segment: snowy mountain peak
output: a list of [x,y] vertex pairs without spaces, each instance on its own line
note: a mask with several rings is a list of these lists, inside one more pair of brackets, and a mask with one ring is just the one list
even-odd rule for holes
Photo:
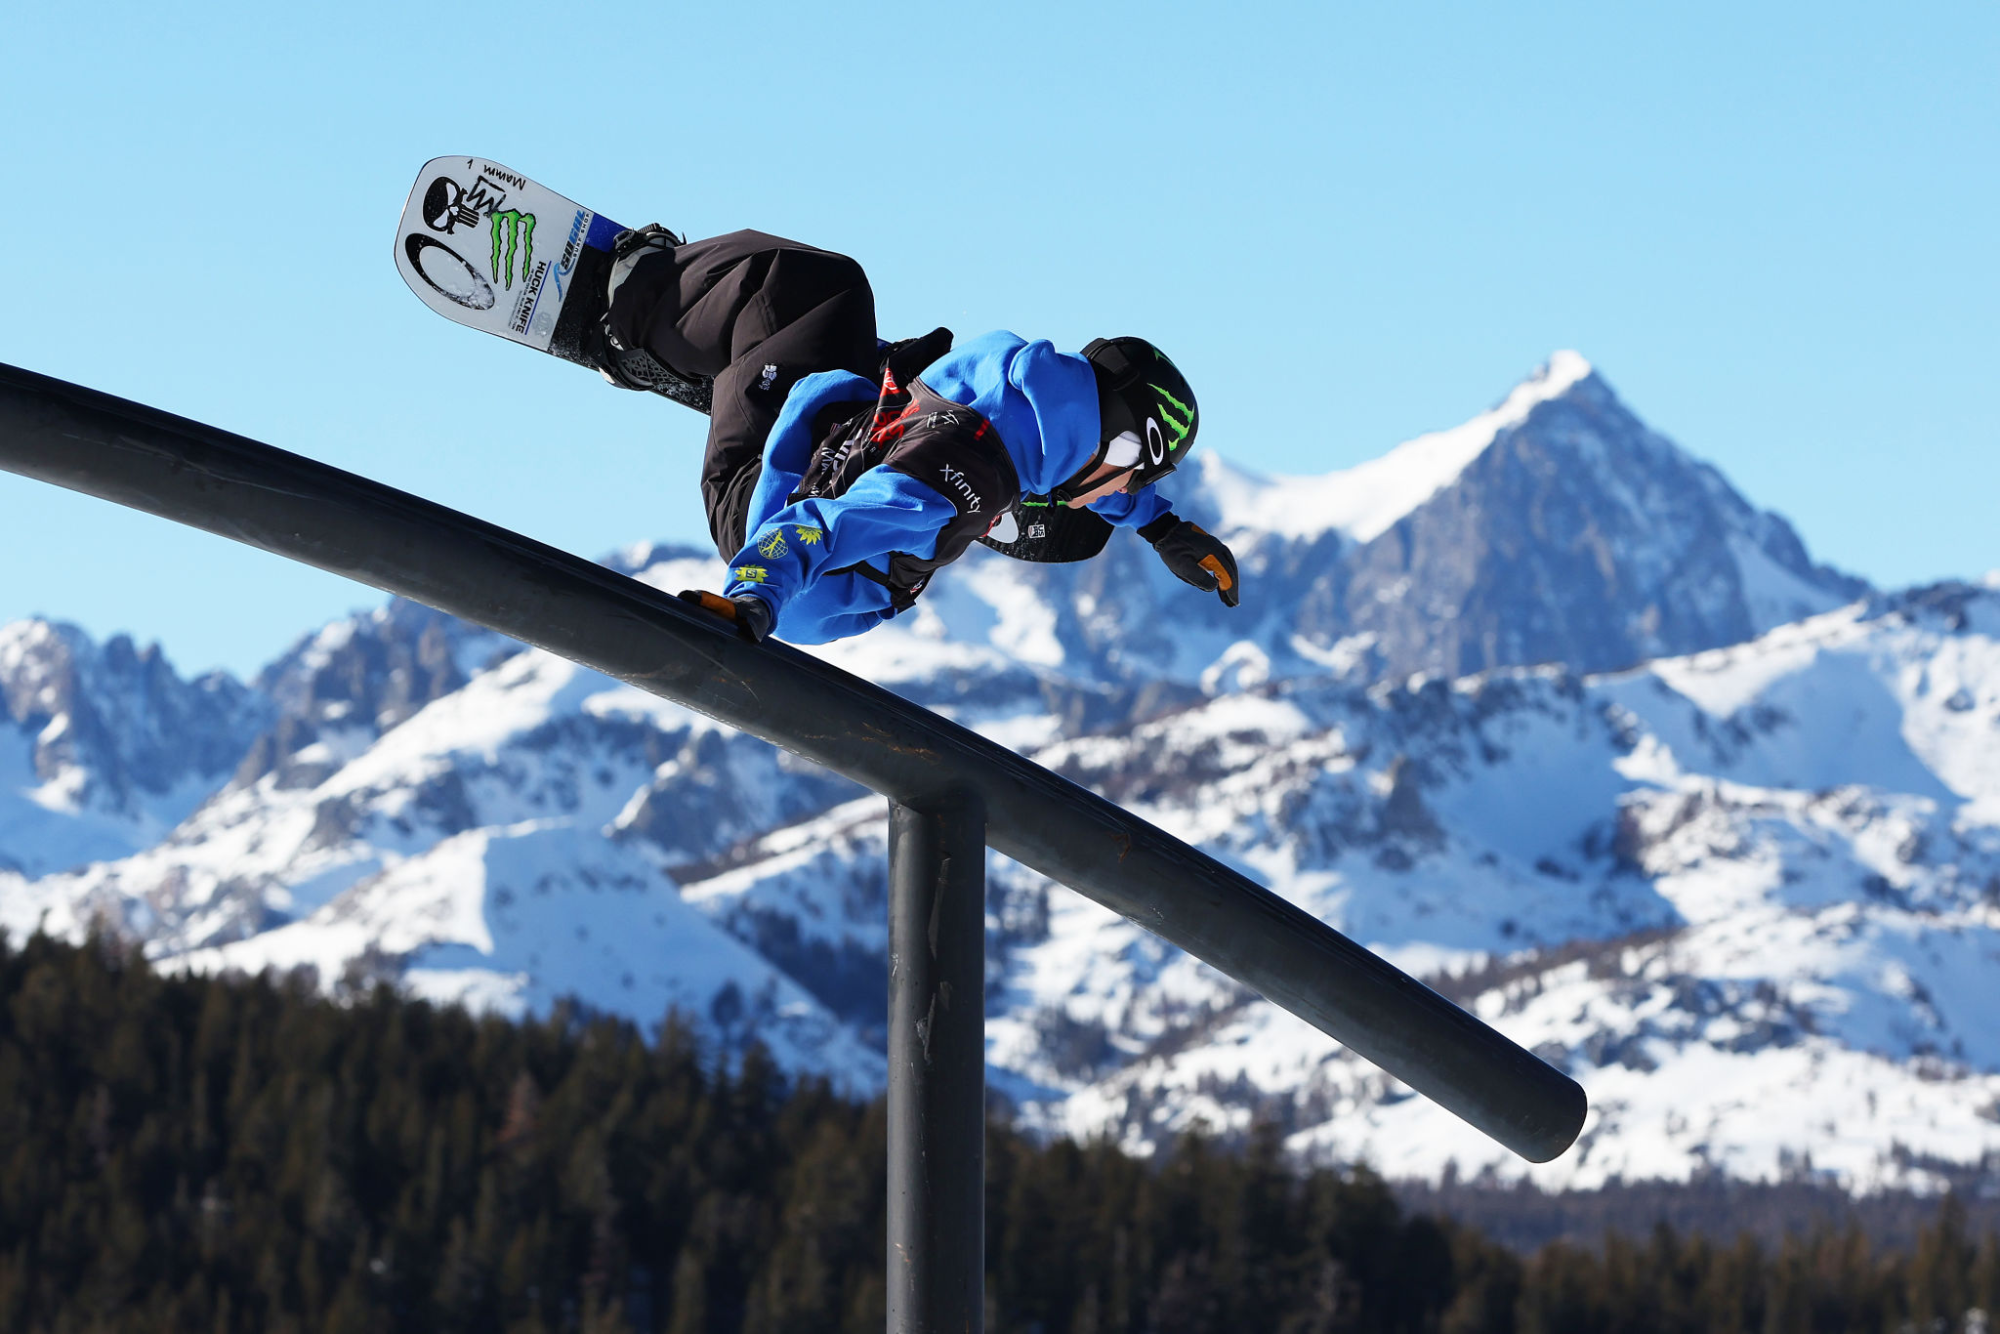
[[[1645,424],[1580,353],[1560,350],[1492,408],[1453,428],[1419,436],[1364,464],[1314,477],[1263,477],[1210,455],[1163,485],[1178,512],[1225,536],[1247,575],[1243,607],[1286,607],[1255,644],[1279,668],[1293,654],[1330,666],[1352,662],[1362,676],[1427,671],[1447,676],[1546,661],[1593,671],[1738,642],[1779,624],[1840,606],[1866,593],[1865,583],[1816,564],[1783,518],[1757,510],[1717,471]],[[1181,630],[1170,642],[1190,670],[1168,669],[1180,679],[1198,680],[1217,659],[1189,662],[1190,626],[1209,632],[1200,651],[1228,652],[1246,636],[1245,616],[1165,599],[1147,614],[1169,616]],[[1115,586],[1128,598],[1135,581],[1127,576]]]
[[1558,397],[1595,373],[1594,367],[1581,353],[1570,349],[1559,349],[1509,394],[1507,404],[1522,399],[1521,416],[1534,403]]
[[1213,491],[1227,527],[1301,537],[1335,530],[1354,543],[1370,543],[1454,481],[1505,429],[1522,424],[1538,405],[1563,397],[1595,374],[1591,364],[1576,351],[1560,350],[1515,387],[1497,406],[1455,427],[1420,435],[1361,465],[1315,476],[1261,476],[1229,465],[1212,452],[1200,458],[1202,486]]

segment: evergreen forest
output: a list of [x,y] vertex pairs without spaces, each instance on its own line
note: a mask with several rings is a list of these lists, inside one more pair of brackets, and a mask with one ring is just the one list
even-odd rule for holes
[[[655,1033],[566,1009],[524,1024],[401,999],[385,987],[333,1003],[300,979],[163,976],[105,941],[74,947],[39,937],[0,948],[0,1330],[338,1334],[569,1331],[879,1331],[883,1328],[884,1130],[882,1106],[852,1102],[813,1082],[788,1082],[756,1051],[724,1068],[671,1018]],[[1879,1247],[1855,1224],[1767,1241],[1652,1231],[1517,1253],[1450,1219],[1410,1212],[1367,1170],[1296,1172],[1271,1133],[1228,1147],[1194,1136],[1148,1162],[1103,1143],[1038,1142],[996,1122],[988,1136],[988,1329],[998,1334],[1319,1334],[1336,1331],[1702,1334],[1894,1331],[1983,1334],[2000,1297],[2000,1246],[1948,1196],[1910,1247]]]

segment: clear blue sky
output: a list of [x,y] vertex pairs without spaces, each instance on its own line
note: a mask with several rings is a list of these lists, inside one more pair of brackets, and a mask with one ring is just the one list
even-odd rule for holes
[[[2000,422],[2000,9],[1992,5],[1366,5],[601,6],[451,5],[448,18],[382,5],[12,6],[0,52],[0,245],[11,258],[0,360],[103,388],[328,460],[589,555],[644,537],[698,539],[698,417],[435,317],[405,289],[390,262],[394,218],[421,162],[447,152],[490,156],[631,224],[657,220],[698,235],[753,225],[856,255],[874,277],[885,334],[1008,327],[1073,347],[1100,333],[1143,332],[1171,350],[1202,391],[1206,445],[1265,472],[1325,472],[1481,410],[1556,347],[1580,348],[1642,416],[1796,523],[1815,555],[1889,586],[1999,566]],[[179,668],[252,670],[300,633],[376,594],[232,544],[0,473],[0,620],[40,613],[163,642]]]

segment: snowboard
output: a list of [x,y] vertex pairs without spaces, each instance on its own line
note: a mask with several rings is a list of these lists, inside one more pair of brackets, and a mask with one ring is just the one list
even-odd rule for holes
[[[604,309],[604,291],[620,224],[497,163],[474,157],[439,157],[423,165],[403,210],[394,250],[395,265],[411,289],[430,309],[458,323],[597,370],[589,349]],[[711,383],[705,378],[685,377],[647,356],[627,354],[621,368],[645,381],[654,392],[706,414],[711,409]]]

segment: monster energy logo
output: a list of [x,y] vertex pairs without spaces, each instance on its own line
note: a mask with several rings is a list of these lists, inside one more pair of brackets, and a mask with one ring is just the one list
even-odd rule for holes
[[[1148,385],[1160,396],[1157,405],[1158,415],[1172,435],[1168,450],[1174,451],[1186,440],[1194,425],[1194,409],[1155,383]],[[1179,419],[1174,416],[1178,411]]]
[[[507,289],[511,289],[516,273],[526,276],[532,265],[532,241],[536,216],[515,210],[495,211],[490,215],[492,251],[491,260],[492,275],[495,281],[502,281]],[[521,261],[517,269],[515,261],[518,251]]]

